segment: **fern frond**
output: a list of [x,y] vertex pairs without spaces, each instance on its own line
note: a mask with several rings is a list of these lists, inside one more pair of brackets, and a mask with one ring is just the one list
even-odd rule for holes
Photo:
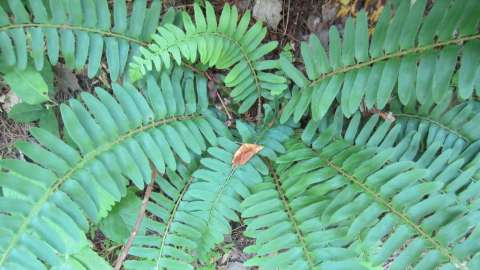
[[3,10],[0,6],[0,51],[4,63],[11,66],[16,65],[21,71],[27,67],[28,55],[32,56],[36,69],[41,70],[44,65],[45,53],[53,66],[62,55],[68,68],[81,70],[88,62],[88,76],[93,78],[98,72],[103,54],[106,58],[110,78],[115,82],[124,71],[129,58],[138,53],[139,48],[147,46],[151,39],[151,35],[159,24],[159,19],[161,11],[161,1],[157,0],[153,1],[148,9],[146,0],[134,1],[131,15],[127,17],[127,8],[125,0],[115,0],[113,6],[113,17],[111,15],[107,0],[74,0],[70,1],[58,0],[41,1],[37,0],[24,1],[18,0],[8,0],[9,11]]
[[191,265],[194,260],[191,252],[197,248],[196,241],[200,236],[198,231],[203,224],[201,220],[183,209],[185,194],[192,184],[193,178],[189,169],[180,166],[177,174],[168,169],[166,174],[167,178],[160,177],[156,180],[162,192],[154,192],[147,207],[148,214],[148,218],[143,221],[142,225],[146,230],[145,234],[136,237],[129,254],[138,258],[137,259],[127,260],[123,266],[127,269],[133,269],[137,270],[146,269],[194,269]]
[[154,218],[148,220],[145,224],[147,230],[146,235],[139,237],[131,251],[131,255],[138,256],[139,260],[126,261],[125,268],[130,269],[193,269],[192,264],[198,257],[202,261],[206,261],[206,255],[217,244],[223,241],[224,235],[230,233],[231,229],[229,221],[239,221],[237,214],[242,199],[250,195],[249,189],[262,181],[262,175],[268,171],[260,158],[255,157],[246,164],[237,167],[230,164],[234,153],[240,146],[224,138],[219,138],[217,147],[208,148],[208,156],[200,160],[201,166],[191,174],[185,173],[181,176],[170,174],[168,180],[159,177],[158,182],[162,192],[154,194],[148,209]]
[[408,106],[404,107],[394,102],[391,107],[393,115],[397,118],[399,123],[406,127],[413,127],[418,126],[427,137],[427,146],[438,141],[442,142],[444,148],[449,148],[456,144],[468,145],[480,139],[480,128],[477,124],[480,120],[479,116],[480,108],[480,103],[474,100],[466,101],[451,107],[450,97],[448,94],[447,97],[436,105],[426,104],[415,107]]
[[[357,111],[363,101],[368,109],[376,108],[381,110],[386,107],[390,98],[396,95],[402,104],[406,105],[416,100],[421,104],[426,104],[432,100],[438,104],[452,89],[454,74],[458,74],[458,88],[455,94],[462,99],[469,99],[473,94],[473,90],[478,96],[480,90],[478,66],[480,62],[480,35],[478,31],[479,18],[475,15],[480,11],[480,3],[474,0],[464,1],[436,1],[426,17],[423,17],[427,0],[419,0],[410,6],[411,1],[403,1],[395,11],[395,16],[391,19],[391,8],[386,6],[375,28],[371,39],[369,40],[367,17],[365,10],[358,13],[356,20],[349,18],[346,23],[342,41],[336,28],[332,27],[329,33],[329,44],[328,55],[316,36],[311,36],[309,41],[301,44],[301,52],[306,68],[307,78],[284,57],[279,58],[281,67],[300,89],[293,91],[292,96],[284,110],[281,121],[286,122],[292,115],[296,123],[308,111],[314,121],[318,121],[324,117],[338,95],[343,115],[348,117]],[[456,69],[457,57],[461,57],[460,68]]]
[[478,263],[480,249],[474,244],[479,242],[478,221],[479,214],[476,199],[480,190],[478,179],[480,161],[477,151],[473,152],[468,148],[452,161],[447,163],[449,156],[448,151],[427,161],[421,158],[417,160],[403,160],[395,156],[401,143],[392,147],[379,148],[360,141],[363,129],[349,140],[338,138],[323,145],[321,149],[315,150],[298,143],[288,146],[288,153],[277,160],[278,166],[271,174],[280,176],[269,183],[260,184],[253,195],[245,200],[243,214],[248,220],[247,234],[257,237],[256,244],[248,249],[258,254],[248,262],[266,269],[288,269],[292,268],[307,269],[366,269],[381,268],[386,262],[393,260],[389,269],[432,269],[438,267],[442,269],[473,269]]
[[228,140],[222,140],[218,142],[222,148],[216,147],[209,148],[208,152],[211,156],[200,161],[204,168],[196,171],[193,175],[197,180],[193,184],[188,194],[190,199],[187,209],[197,216],[204,220],[205,223],[198,246],[197,252],[202,260],[206,260],[207,253],[217,244],[221,243],[224,239],[224,235],[231,232],[230,221],[240,221],[236,213],[240,210],[240,204],[243,199],[250,195],[249,189],[255,185],[262,182],[262,176],[268,173],[266,166],[260,158],[255,155],[247,164],[240,166],[232,166],[233,155],[240,146]]
[[[332,140],[338,138],[342,138],[357,145],[365,145],[386,148],[397,145],[403,149],[398,152],[399,159],[411,159],[417,157],[423,150],[435,153],[440,149],[444,151],[451,149],[451,160],[455,159],[458,155],[468,147],[475,144],[480,138],[480,130],[477,124],[478,122],[479,103],[475,101],[469,101],[450,107],[450,97],[436,105],[429,104],[404,107],[394,100],[392,106],[391,117],[396,120],[381,120],[380,114],[374,114],[362,123],[361,113],[355,113],[350,120],[345,120],[339,108],[334,117],[328,116],[317,122],[311,121],[301,136],[305,143],[312,144],[314,148],[319,149]],[[345,123],[346,129],[342,128]]]
[[[273,178],[269,178],[254,188],[253,195],[247,198],[242,204],[242,217],[246,219],[247,228],[245,232],[246,236],[254,238],[256,241],[254,245],[247,247],[244,251],[248,253],[253,253],[257,255],[246,262],[246,266],[258,266],[262,269],[315,269],[317,263],[314,255],[315,251],[311,246],[307,234],[309,229],[305,230],[304,220],[312,216],[310,212],[300,218],[297,216],[297,212],[302,210],[306,202],[300,198],[296,204],[290,204],[281,186],[281,184],[276,174],[272,170]],[[310,206],[311,211],[315,214],[315,210],[319,211],[323,204],[320,202]],[[319,231],[321,224],[312,219],[311,224]],[[325,241],[325,238],[317,238],[318,241]]]
[[172,24],[167,24],[159,27],[156,34],[151,35],[155,43],[149,46],[141,49],[142,57],[135,57],[135,61],[131,65],[131,74],[133,79],[138,79],[148,71],[154,69],[159,70],[171,67],[174,60],[179,66],[184,60],[193,63],[198,61],[206,66],[221,69],[230,69],[224,80],[226,86],[233,89],[230,95],[234,101],[242,103],[239,109],[240,114],[246,112],[261,95],[265,95],[269,92],[276,93],[280,92],[287,88],[286,81],[284,77],[265,71],[278,69],[278,61],[264,60],[263,57],[277,47],[277,41],[272,41],[265,44],[261,43],[266,34],[266,29],[258,22],[249,28],[250,14],[249,10],[238,21],[238,12],[236,6],[225,5],[218,22],[212,5],[207,0],[205,4],[206,8],[205,14],[197,3],[194,4],[194,10],[195,24],[187,13],[182,13],[184,30]]
[[[86,216],[95,222],[102,207],[97,187],[117,201],[125,194],[128,177],[139,188],[150,182],[150,161],[161,174],[167,169],[177,169],[178,159],[188,163],[192,161],[192,155],[201,155],[209,144],[216,145],[218,135],[229,136],[228,132],[208,109],[206,79],[178,68],[172,74],[162,73],[160,88],[152,75],[147,80],[147,86],[143,94],[127,83],[123,86],[113,84],[114,97],[102,88],[96,88],[97,97],[85,92],[81,94],[83,104],[78,100],[70,100],[69,105],[62,104],[60,108],[65,128],[74,145],[69,145],[43,129],[34,128],[31,133],[39,143],[18,142],[17,146],[32,162],[17,160],[1,160],[2,171],[0,178],[0,186],[24,196],[15,200],[5,197],[6,203],[2,205],[2,232],[0,268],[10,269],[12,265],[29,266],[18,254],[26,250],[32,254],[32,263],[54,267],[61,263],[62,257],[74,254],[87,242],[84,235],[89,226]],[[173,91],[178,88],[184,91],[179,93]]]
[[[478,249],[472,248],[471,244],[479,241],[477,234],[469,234],[477,228],[478,210],[474,201],[469,201],[475,197],[478,191],[478,181],[471,177],[478,172],[478,159],[467,164],[460,158],[440,168],[434,168],[439,165],[436,159],[428,164],[425,169],[407,166],[403,163],[394,163],[389,165],[365,178],[363,189],[369,189],[372,196],[375,192],[381,196],[376,200],[383,203],[389,210],[387,215],[380,217],[370,210],[355,210],[343,217],[350,218],[348,228],[348,235],[353,237],[364,236],[360,241],[354,243],[363,254],[367,254],[371,261],[376,264],[384,261],[398,248],[403,244],[402,251],[392,264],[392,269],[405,269],[408,265],[420,267],[440,266],[461,269],[471,269],[477,258]],[[338,212],[332,211],[330,218],[346,213],[351,206],[336,204]],[[355,183],[354,177],[359,177],[360,170],[341,173]],[[382,243],[377,240],[384,236],[389,238]],[[379,218],[378,223],[369,223],[377,217]],[[346,159],[342,167],[349,163]],[[365,166],[361,165],[362,170],[366,171]],[[460,166],[464,171],[457,170]],[[369,220],[364,218],[369,214]],[[394,216],[400,217],[390,220]],[[360,182],[354,185],[361,186]],[[335,166],[332,162],[329,166]]]

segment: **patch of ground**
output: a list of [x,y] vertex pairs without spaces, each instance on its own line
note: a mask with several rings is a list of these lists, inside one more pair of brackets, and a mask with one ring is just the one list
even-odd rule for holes
[[18,158],[23,159],[23,155],[19,151],[15,149],[14,145],[17,140],[29,140],[30,136],[27,131],[30,129],[30,125],[26,124],[18,123],[8,118],[6,112],[0,112],[0,156],[2,159],[11,158]]

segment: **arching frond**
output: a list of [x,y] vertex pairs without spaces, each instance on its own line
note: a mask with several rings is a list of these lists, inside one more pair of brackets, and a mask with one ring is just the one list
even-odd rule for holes
[[192,263],[199,259],[205,262],[207,253],[217,244],[223,242],[224,235],[230,233],[231,229],[229,221],[239,221],[237,213],[240,209],[240,203],[242,199],[250,195],[250,188],[262,181],[262,174],[267,173],[265,165],[257,156],[244,165],[238,166],[232,166],[231,162],[234,154],[240,145],[220,137],[218,146],[209,148],[208,155],[200,160],[201,166],[191,174],[187,172],[180,176],[167,172],[168,179],[159,178],[158,183],[162,191],[153,195],[148,209],[153,218],[146,220],[145,225],[147,229],[146,235],[138,237],[130,254],[140,259],[127,261],[125,265],[126,269],[193,269]]
[[[296,123],[308,111],[314,121],[318,121],[325,116],[337,96],[344,115],[348,117],[358,110],[363,101],[367,108],[384,109],[392,96],[397,96],[401,103],[405,105],[417,100],[420,104],[440,103],[445,96],[452,91],[452,84],[456,84],[453,78],[456,73],[458,77],[458,88],[455,94],[462,99],[469,99],[475,92],[477,96],[480,90],[478,66],[480,62],[480,35],[478,29],[480,4],[477,0],[461,1],[436,1],[427,16],[423,16],[427,0],[419,0],[411,4],[412,1],[402,1],[395,11],[395,16],[391,18],[392,10],[386,5],[370,39],[369,37],[366,11],[359,12],[355,20],[351,18],[347,19],[342,40],[337,29],[333,26],[329,32],[328,55],[318,38],[313,36],[301,45],[301,51],[307,74],[307,78],[284,57],[279,58],[281,67],[300,89],[294,90],[282,116],[282,121],[287,121],[292,115]],[[460,60],[460,68],[456,69],[458,56]]]
[[[378,119],[359,126],[351,121],[345,131],[333,136],[325,135],[313,150],[300,143],[294,143],[287,146],[288,153],[278,159],[276,168],[270,168],[273,179],[257,186],[252,195],[244,201],[242,214],[247,220],[247,235],[256,238],[256,244],[248,248],[248,252],[253,252],[257,255],[248,261],[248,265],[256,265],[264,269],[376,269],[391,261],[390,269],[431,269],[437,267],[444,269],[473,269],[478,265],[480,248],[474,244],[480,240],[477,231],[479,214],[476,199],[480,191],[479,177],[480,161],[477,143],[473,143],[456,155],[452,156],[453,150],[449,149],[439,152],[439,148],[433,144],[421,151],[419,142],[411,137],[398,137],[401,125],[377,124]],[[421,134],[420,129],[414,134]]]
[[478,124],[480,120],[480,102],[472,100],[466,101],[453,106],[451,100],[448,95],[445,99],[436,105],[427,104],[414,106],[402,106],[397,103],[392,103],[392,113],[400,124],[405,127],[405,133],[411,129],[418,128],[427,138],[427,146],[435,142],[441,142],[443,148],[460,147],[464,147],[480,139],[480,127]]
[[61,106],[62,119],[66,130],[74,145],[69,145],[43,129],[35,128],[30,132],[39,143],[18,142],[17,146],[32,162],[17,160],[1,160],[1,167],[0,186],[21,194],[20,198],[1,197],[2,226],[0,248],[0,269],[11,269],[15,266],[31,269],[43,269],[59,266],[68,255],[77,253],[86,242],[84,235],[89,226],[87,217],[95,222],[102,207],[97,188],[117,201],[125,192],[128,178],[140,189],[151,180],[151,163],[161,174],[168,168],[176,171],[178,160],[190,163],[194,155],[201,155],[208,145],[217,145],[217,134],[229,136],[228,132],[208,109],[206,79],[179,68],[170,73],[162,72],[160,87],[154,77],[149,77],[143,94],[131,85],[113,85],[114,96],[100,88],[96,89],[97,97],[85,92],[81,94],[83,103],[74,99]]
[[38,0],[23,1],[19,0],[8,0],[8,10],[3,10],[0,6],[0,46],[1,58],[4,63],[11,66],[16,65],[21,71],[27,67],[28,55],[32,56],[36,69],[40,70],[44,65],[45,53],[53,66],[62,55],[68,68],[81,70],[88,63],[88,76],[93,77],[99,70],[102,58],[104,54],[108,64],[109,75],[114,82],[123,73],[128,61],[133,55],[137,54],[140,47],[147,46],[152,34],[159,24],[159,19],[161,11],[161,0],[154,0],[147,9],[147,0],[134,0],[131,16],[127,16],[127,6],[125,0],[119,0],[113,1],[113,15],[106,0],[50,0],[46,1]]
[[127,260],[123,266],[127,269],[137,270],[146,269],[193,269],[191,264],[195,259],[191,252],[197,248],[196,243],[200,236],[197,231],[203,223],[199,219],[183,209],[184,205],[185,194],[191,186],[193,179],[191,170],[180,167],[177,174],[167,169],[166,178],[160,176],[156,181],[162,191],[152,193],[151,199],[147,207],[148,217],[143,221],[142,225],[146,231],[144,235],[140,235],[136,237],[133,245],[129,252],[130,255],[136,257],[135,259]]
[[194,4],[194,23],[188,13],[183,13],[183,29],[171,24],[162,25],[152,37],[155,43],[151,45],[146,49],[141,49],[142,57],[135,57],[135,61],[131,65],[131,74],[133,79],[137,79],[150,70],[168,68],[175,62],[179,65],[184,61],[192,63],[199,62],[209,67],[214,67],[220,69],[230,69],[224,80],[226,86],[233,89],[230,94],[234,101],[242,103],[239,109],[240,113],[246,112],[261,95],[265,95],[270,91],[276,93],[283,91],[287,87],[285,78],[266,71],[278,69],[278,61],[264,60],[264,56],[277,47],[277,41],[272,41],[265,44],[261,43],[266,34],[266,29],[258,22],[253,26],[249,28],[250,18],[249,10],[239,19],[237,8],[226,4],[218,21],[212,6],[207,0],[205,4],[206,8],[205,14],[197,3]]
[[464,102],[450,108],[450,99],[448,98],[436,105],[418,105],[405,107],[393,101],[392,110],[390,114],[391,119],[384,120],[379,113],[375,113],[366,120],[362,118],[360,113],[355,113],[350,120],[345,120],[339,108],[334,116],[326,117],[318,122],[311,121],[303,132],[302,139],[307,143],[311,143],[317,150],[335,138],[341,137],[357,145],[377,146],[383,149],[399,144],[405,152],[409,149],[409,153],[401,157],[411,159],[416,157],[425,150],[430,150],[434,154],[440,149],[444,150],[451,149],[451,160],[455,159],[464,150],[471,145],[475,145],[480,138],[480,130],[477,124],[479,119],[478,113],[480,108],[478,102],[474,101]]

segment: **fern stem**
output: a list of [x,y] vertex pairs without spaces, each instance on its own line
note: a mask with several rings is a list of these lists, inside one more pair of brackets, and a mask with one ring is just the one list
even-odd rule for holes
[[10,29],[23,28],[47,28],[62,29],[75,30],[99,34],[105,36],[113,37],[129,41],[130,42],[138,44],[145,47],[150,44],[140,40],[121,33],[117,33],[108,31],[100,30],[96,28],[91,28],[82,26],[65,24],[38,23],[24,23],[22,24],[8,24],[0,27],[0,31],[5,31]]
[[310,269],[316,269],[315,266],[314,260],[311,256],[306,242],[303,234],[297,222],[293,213],[293,209],[289,206],[288,199],[282,189],[280,180],[278,176],[272,166],[271,162],[268,159],[267,163],[270,171],[272,175],[277,192],[280,198],[287,213],[289,219],[293,225],[296,235],[297,235],[303,250],[304,255],[309,265]]
[[407,55],[429,50],[453,44],[460,44],[467,41],[478,39],[480,39],[480,34],[476,34],[457,38],[435,43],[429,45],[421,46],[399,51],[394,53],[386,54],[380,57],[372,59],[368,61],[343,67],[324,74],[319,78],[312,81],[309,85],[310,88],[321,82],[329,78],[337,75],[342,73],[346,73],[350,71],[358,69],[383,61],[393,58],[401,57]]
[[163,232],[161,244],[159,249],[160,249],[156,265],[155,270],[158,270],[159,268],[160,259],[162,258],[164,250],[166,243],[166,239],[169,232],[170,228],[173,223],[176,213],[181,202],[185,194],[193,180],[193,177],[189,177],[188,181],[183,188],[175,203],[174,207],[170,213],[170,215],[165,227],[164,234]]
[[137,235],[139,229],[144,218],[146,209],[156,180],[158,176],[158,172],[151,163],[152,172],[151,181],[147,187],[145,192],[144,197],[133,228],[127,242],[123,247],[119,256],[117,259],[114,270],[120,270],[132,244]]
[[238,167],[233,165],[220,189],[216,194],[215,198],[209,210],[208,214],[207,225],[209,224],[213,216],[212,213],[216,204],[218,203],[218,201],[221,197],[222,196],[225,189],[230,182]]
[[440,251],[441,254],[449,259],[450,262],[452,262],[454,266],[463,270],[461,260],[455,257],[455,255],[445,247],[440,244],[436,239],[423,230],[423,228],[414,222],[405,214],[402,211],[398,210],[390,203],[380,195],[365,184],[359,179],[355,176],[350,174],[344,170],[341,166],[338,166],[327,158],[322,156],[320,153],[317,153],[320,158],[324,160],[327,165],[342,175],[347,179],[357,186],[362,190],[368,194],[378,203],[382,205],[388,209],[392,213],[399,217],[401,220],[407,224],[426,240],[431,243],[434,248]]
[[3,266],[12,250],[20,239],[21,235],[27,230],[33,218],[37,217],[42,207],[59,188],[78,171],[82,169],[89,162],[93,160],[102,154],[110,150],[117,145],[134,136],[140,133],[153,128],[172,122],[197,118],[198,114],[189,114],[191,115],[175,116],[155,121],[153,121],[149,124],[141,126],[126,133],[110,143],[100,146],[97,150],[89,153],[84,156],[77,165],[72,168],[56,181],[54,185],[49,189],[47,191],[32,208],[19,227],[16,234],[9,242],[0,259],[0,266]]

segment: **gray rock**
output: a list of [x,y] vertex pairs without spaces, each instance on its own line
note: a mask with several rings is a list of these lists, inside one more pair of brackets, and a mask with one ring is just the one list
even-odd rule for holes
[[226,270],[247,270],[247,269],[242,263],[236,262],[230,262],[232,263],[228,263],[227,268]]
[[268,26],[276,30],[279,23],[282,18],[281,11],[282,13],[282,2],[279,0],[256,0],[253,10],[253,16],[258,20],[266,22]]

